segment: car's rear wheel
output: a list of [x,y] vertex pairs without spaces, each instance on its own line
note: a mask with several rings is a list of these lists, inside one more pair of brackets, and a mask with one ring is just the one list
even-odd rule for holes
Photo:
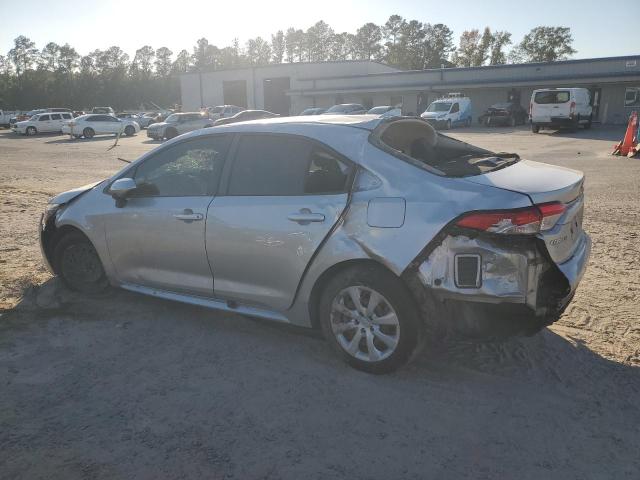
[[397,277],[381,268],[373,266],[351,268],[340,273],[328,282],[321,296],[319,308],[320,321],[324,335],[346,362],[357,369],[372,373],[388,373],[406,364],[418,346],[421,329],[419,317],[413,300],[406,288]]
[[95,132],[92,128],[88,127],[86,127],[83,131],[83,136],[88,139],[93,138],[95,134]]
[[109,284],[100,259],[95,249],[89,240],[81,232],[73,232],[65,235],[58,241],[54,249],[54,255],[55,269],[62,280],[70,289],[83,293],[92,294],[102,293],[107,289]]
[[583,126],[584,129],[587,130],[591,128],[592,124],[592,115],[590,115],[588,120]]
[[26,130],[26,135],[31,136],[33,136],[37,134],[37,131],[35,127],[31,126],[29,126]]
[[540,126],[535,124],[532,124],[531,128],[533,133],[538,134],[540,130]]
[[135,133],[135,129],[133,126],[129,125],[125,127],[124,132],[126,136],[133,136]]
[[165,131],[165,135],[164,135],[166,139],[171,139],[177,136],[178,134],[177,130],[174,128],[170,128]]

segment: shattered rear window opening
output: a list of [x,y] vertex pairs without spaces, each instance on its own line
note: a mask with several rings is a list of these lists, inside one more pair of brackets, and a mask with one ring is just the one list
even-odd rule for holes
[[402,119],[382,124],[372,132],[371,139],[373,144],[401,159],[439,175],[451,177],[463,177],[483,174],[509,166],[519,161],[519,156],[515,154],[502,152],[498,153],[483,149],[436,132],[426,121],[415,119]]

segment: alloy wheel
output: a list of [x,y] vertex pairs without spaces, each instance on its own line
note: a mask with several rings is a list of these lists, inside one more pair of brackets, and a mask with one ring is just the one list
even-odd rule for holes
[[342,290],[337,294],[332,302],[330,320],[331,329],[339,345],[350,355],[359,360],[367,362],[379,362],[391,356],[397,348],[400,337],[400,325],[397,313],[387,299],[381,294],[372,288],[363,286],[351,286]]

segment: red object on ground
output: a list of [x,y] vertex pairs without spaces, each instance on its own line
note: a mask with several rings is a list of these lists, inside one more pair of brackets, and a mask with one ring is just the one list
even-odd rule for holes
[[613,155],[621,155],[628,156],[631,152],[632,156],[638,149],[638,140],[637,136],[638,128],[638,114],[634,110],[631,114],[626,132],[623,140],[614,147]]

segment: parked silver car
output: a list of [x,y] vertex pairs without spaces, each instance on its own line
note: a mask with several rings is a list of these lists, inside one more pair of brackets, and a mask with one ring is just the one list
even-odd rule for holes
[[195,112],[193,113],[175,113],[169,116],[164,122],[154,123],[147,127],[147,136],[156,140],[171,139],[181,134],[203,128],[212,127],[213,121],[199,113]]
[[583,230],[583,173],[481,149],[439,134],[422,119],[401,117],[387,119],[368,115],[279,118],[226,125],[182,135],[149,152],[107,180],[61,194],[51,199],[42,218],[41,243],[47,264],[70,288],[89,293],[101,291],[110,284],[148,295],[319,329],[353,367],[376,373],[390,371],[406,363],[421,344],[436,339],[446,328],[475,333],[507,328],[511,332],[533,332],[556,320],[571,298],[587,265],[591,242]]

